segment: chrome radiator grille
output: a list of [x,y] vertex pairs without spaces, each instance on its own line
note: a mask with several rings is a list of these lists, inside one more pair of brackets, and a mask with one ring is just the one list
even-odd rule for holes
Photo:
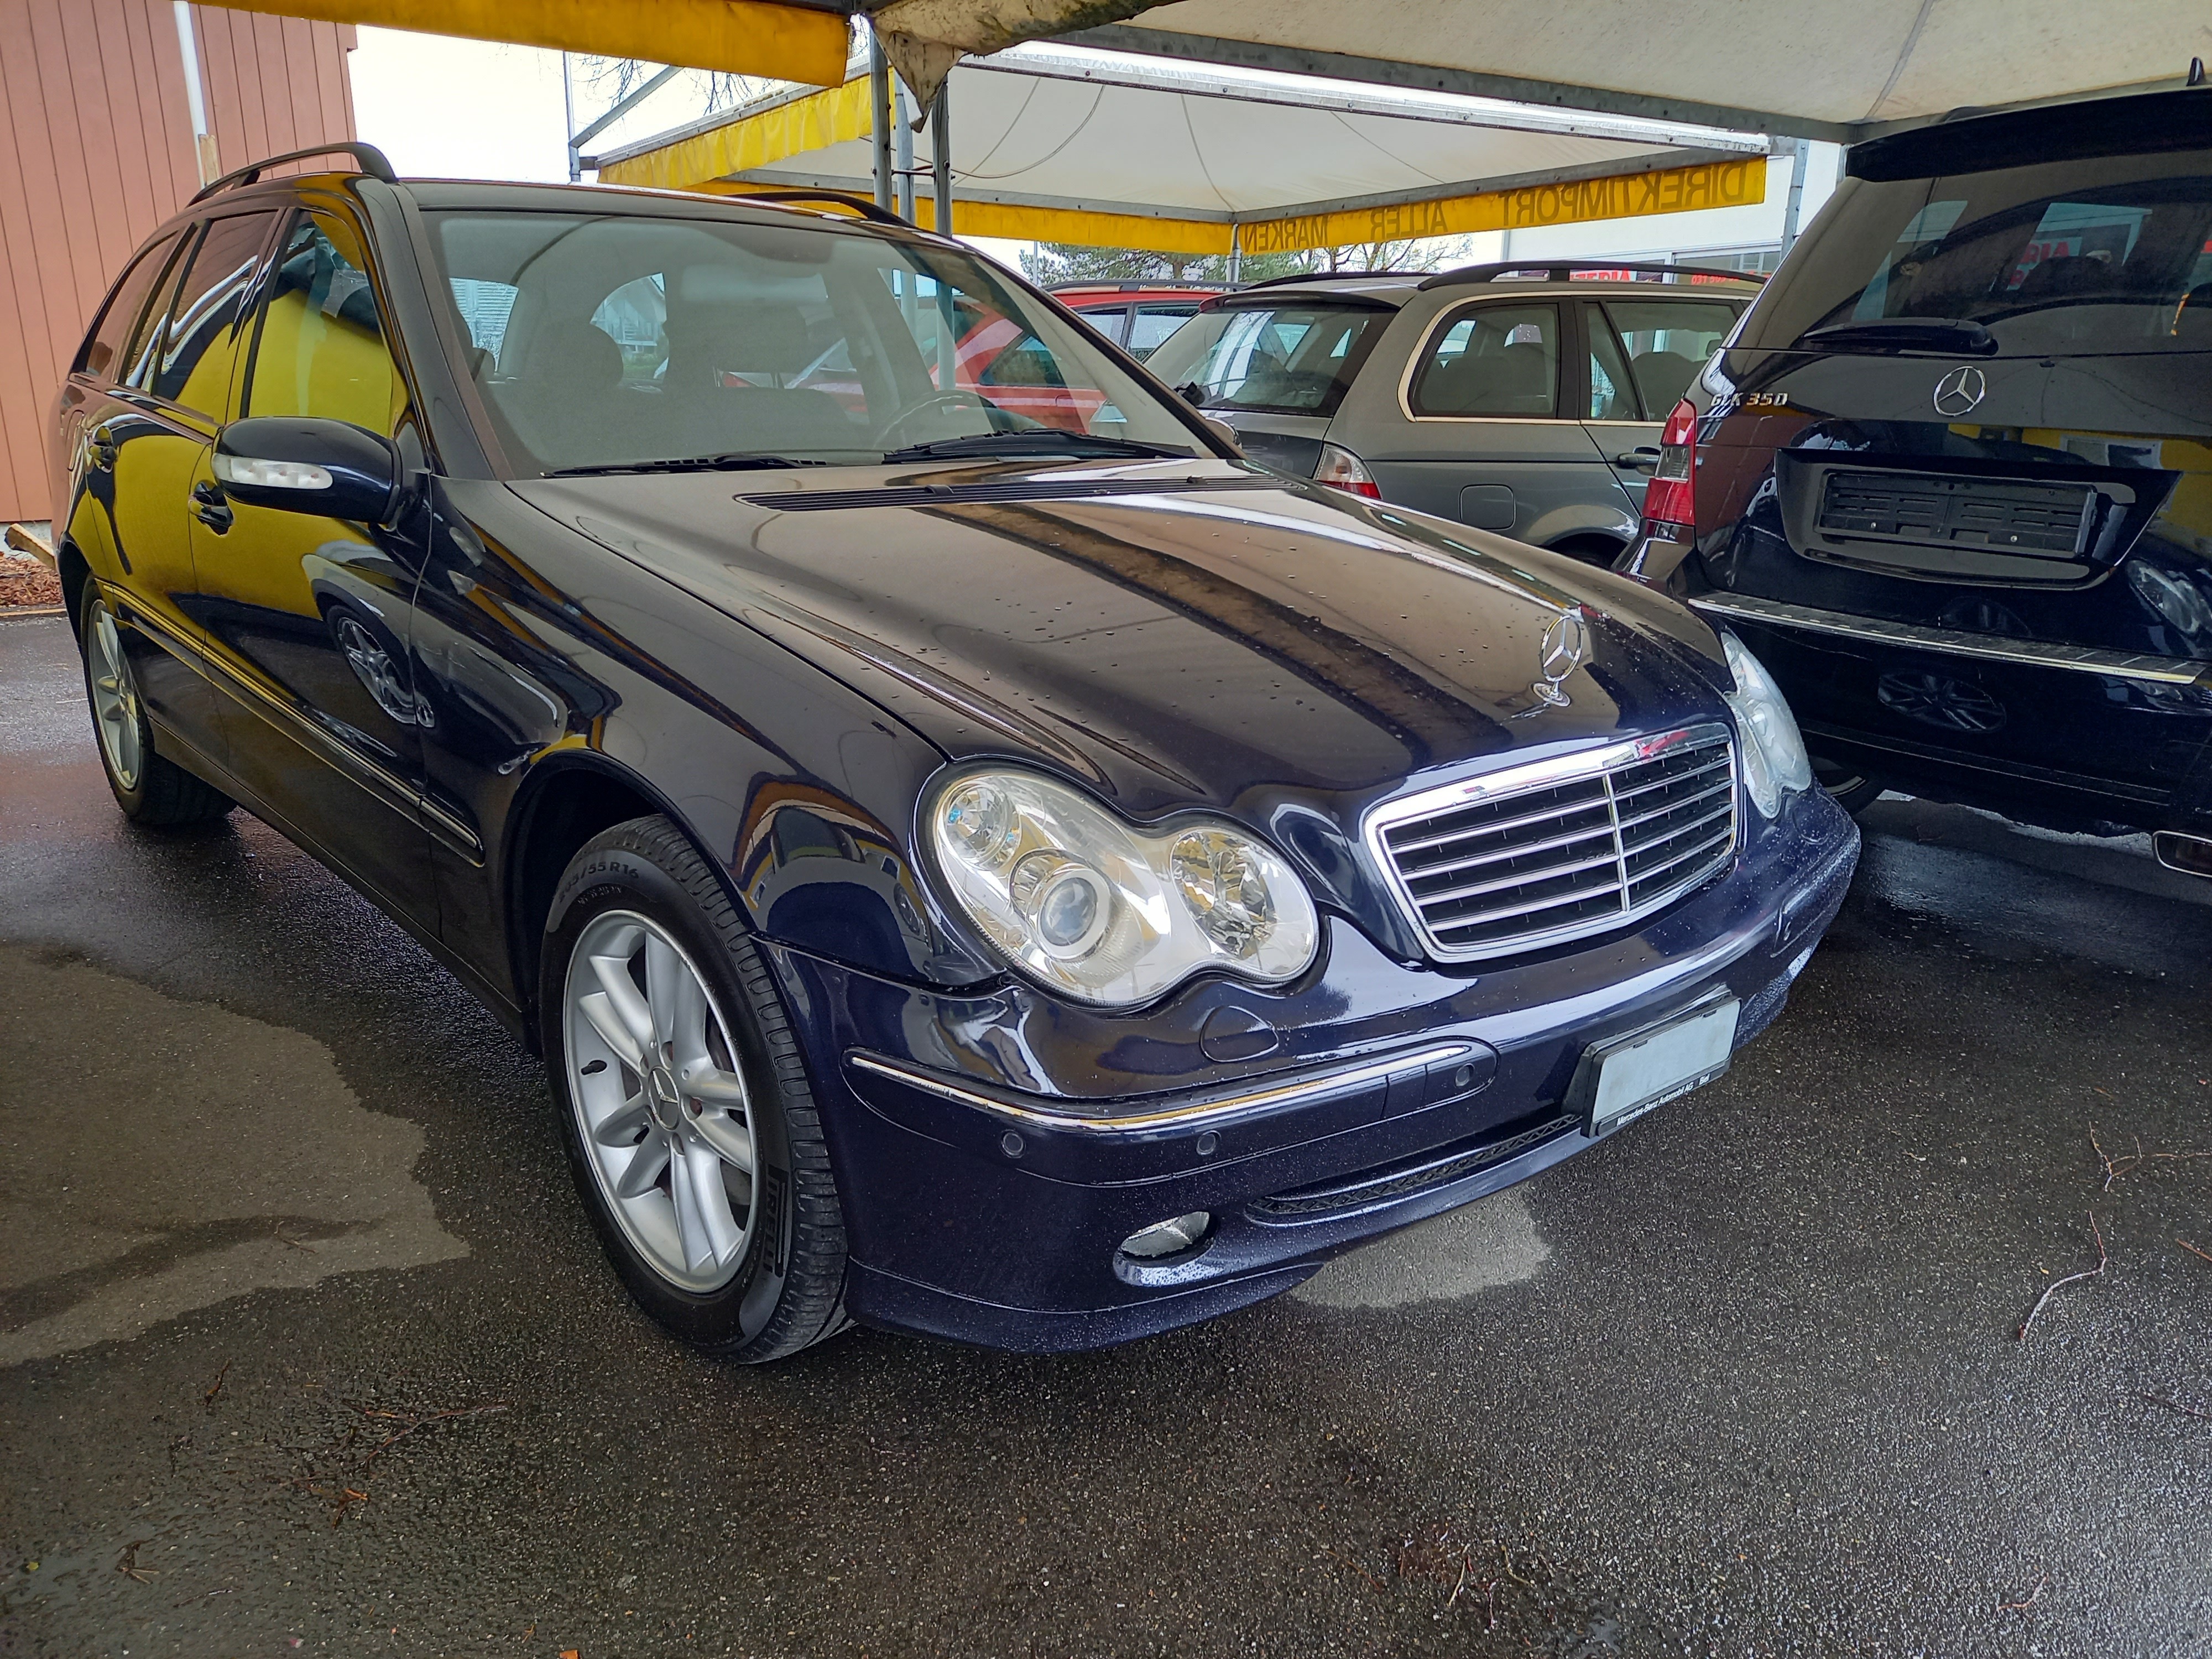
[[1726,727],[1710,726],[1512,769],[1382,805],[1367,820],[1369,842],[1432,955],[1444,961],[1494,957],[1613,929],[1656,910],[1715,874],[1732,857],[1738,828],[1734,745]]

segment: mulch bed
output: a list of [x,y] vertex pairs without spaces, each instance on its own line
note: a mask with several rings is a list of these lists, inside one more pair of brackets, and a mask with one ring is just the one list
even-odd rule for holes
[[0,554],[0,611],[14,608],[55,605],[62,603],[62,590],[58,577],[39,561],[27,555],[10,553]]

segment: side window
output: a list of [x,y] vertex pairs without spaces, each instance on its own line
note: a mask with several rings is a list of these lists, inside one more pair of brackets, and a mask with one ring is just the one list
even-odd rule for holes
[[623,385],[650,384],[661,374],[669,353],[666,330],[667,309],[665,276],[658,273],[635,278],[614,289],[601,301],[590,319],[591,325],[612,339],[621,352]]
[[1648,419],[1662,420],[1686,392],[1691,382],[1735,324],[1737,309],[1724,301],[1707,301],[1623,299],[1605,301],[1604,306],[1628,353],[1630,371]]
[[467,331],[472,348],[489,355],[495,363],[503,345],[511,313],[519,291],[515,285],[501,282],[455,277],[449,280],[455,305]]
[[1197,311],[1195,304],[1153,304],[1137,307],[1126,343],[1132,355],[1142,362]]
[[292,415],[340,419],[388,436],[396,433],[407,401],[404,381],[392,354],[358,242],[343,222],[319,215],[302,214],[287,236],[268,287],[241,411],[255,416]]
[[156,283],[167,270],[182,236],[173,233],[142,252],[126,271],[83,343],[73,368],[104,381],[118,380],[131,357],[128,349]]
[[275,216],[267,212],[222,217],[212,221],[195,249],[169,311],[149,388],[155,395],[207,415],[221,417],[227,409],[245,300],[258,272]]
[[1130,319],[1129,309],[1124,306],[1097,308],[1081,308],[1079,313],[1091,325],[1117,344],[1127,344]]
[[1048,348],[1033,334],[1027,334],[992,359],[978,379],[983,386],[1063,387],[1065,384],[1057,362]]
[[1601,308],[1585,303],[1582,315],[1589,346],[1589,420],[1632,422],[1644,418],[1626,356]]
[[1558,414],[1557,396],[1559,380],[1559,314],[1556,305],[1487,305],[1462,316],[1435,338],[1412,384],[1408,403],[1417,416],[1548,418]]

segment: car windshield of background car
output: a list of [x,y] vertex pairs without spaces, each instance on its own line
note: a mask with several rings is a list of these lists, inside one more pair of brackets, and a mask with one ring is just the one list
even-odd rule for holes
[[866,465],[896,449],[998,434],[1005,453],[1022,453],[1018,433],[1054,429],[1039,453],[1077,453],[1070,438],[1133,441],[1195,454],[1201,443],[1158,394],[1109,360],[1046,305],[978,258],[921,243],[831,226],[659,216],[446,210],[428,215],[475,379],[513,456],[543,472],[730,456]]
[[1204,408],[1333,416],[1369,351],[1389,319],[1389,311],[1308,303],[1267,307],[1235,307],[1202,312],[1169,336],[1146,362],[1154,374]]
[[1984,326],[2006,354],[2062,356],[2212,349],[2212,187],[2201,153],[2068,162],[1900,182],[1851,181],[1755,309],[1742,344],[1789,348],[1813,329],[1899,319],[1950,321]]

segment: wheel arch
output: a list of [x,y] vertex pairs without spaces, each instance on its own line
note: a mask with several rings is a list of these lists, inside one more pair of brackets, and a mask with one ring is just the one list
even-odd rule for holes
[[56,562],[65,608],[74,634],[81,637],[83,623],[82,606],[82,597],[92,577],[89,564],[72,540],[65,538],[58,544]]
[[580,848],[605,830],[637,817],[655,815],[665,817],[715,872],[742,923],[750,930],[754,918],[730,879],[726,866],[671,800],[646,778],[597,750],[580,750],[550,756],[531,769],[508,814],[499,878],[504,903],[509,975],[530,1046],[538,1046],[538,947],[562,874]]

